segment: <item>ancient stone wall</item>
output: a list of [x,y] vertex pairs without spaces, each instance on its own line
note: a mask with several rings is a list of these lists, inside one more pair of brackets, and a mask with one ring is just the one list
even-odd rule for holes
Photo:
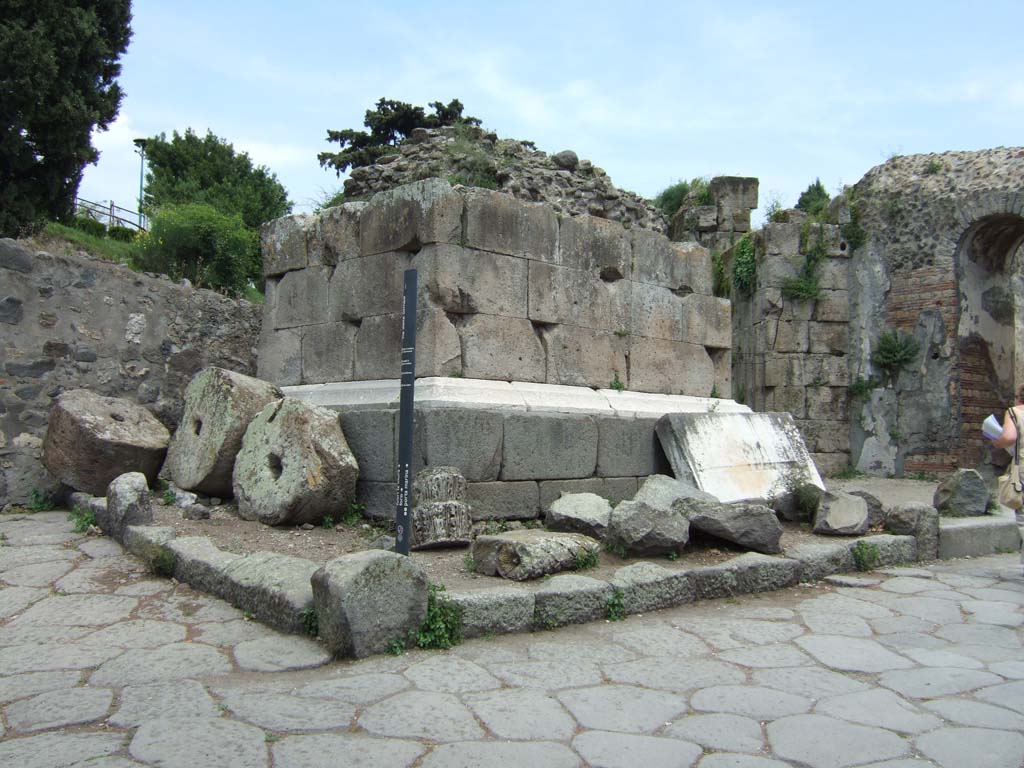
[[267,302],[259,354],[259,377],[284,385],[398,378],[399,373],[403,270],[414,266],[419,273],[416,376],[445,376],[629,389],[644,392],[728,397],[731,390],[731,334],[729,301],[711,296],[711,265],[708,250],[695,243],[671,243],[664,235],[591,216],[560,216],[550,204],[526,203],[496,191],[452,186],[442,179],[428,179],[378,194],[368,203],[350,203],[313,215],[290,216],[267,224],[263,233],[264,272],[267,278]]
[[[980,432],[980,422],[990,413],[1001,414],[1024,379],[1024,308],[1019,244],[1024,240],[1024,148],[1000,148],[991,150],[896,157],[872,170],[846,194],[841,214],[863,229],[864,242],[851,259],[851,376],[879,384],[852,414],[853,459],[861,470],[881,473],[946,472],[959,466],[976,467],[1005,463],[1003,451],[992,453]],[[890,330],[914,336],[920,348],[913,362],[890,383],[870,360],[881,333]]]
[[369,199],[373,194],[429,177],[439,177],[470,186],[488,186],[523,201],[548,203],[558,215],[589,215],[618,222],[628,228],[639,227],[664,233],[667,229],[665,217],[651,202],[632,192],[618,189],[604,170],[568,150],[550,156],[534,148],[532,143],[500,138],[477,128],[465,126],[432,130],[418,129],[391,154],[381,157],[376,164],[353,169],[344,185],[346,200]]
[[55,483],[39,461],[51,403],[63,390],[83,388],[105,395],[122,397],[144,405],[172,430],[181,412],[183,389],[195,372],[211,364],[250,374],[255,373],[255,349],[260,326],[261,307],[245,301],[234,301],[216,293],[133,272],[126,267],[93,259],[84,253],[60,255],[30,250],[14,240],[0,240],[0,415],[0,502],[27,502],[33,488],[44,494],[55,489]]

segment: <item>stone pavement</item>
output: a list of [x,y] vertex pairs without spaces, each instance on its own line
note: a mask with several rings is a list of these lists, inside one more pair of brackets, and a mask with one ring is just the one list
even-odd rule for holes
[[30,768],[57,766],[277,766],[602,766],[767,768],[787,766],[903,768],[936,765],[946,768],[1019,768],[1024,762],[1024,584],[1017,555],[1001,555],[834,579],[830,584],[686,606],[643,616],[543,633],[471,641],[449,652],[414,652],[353,662],[330,662],[315,641],[270,631],[219,600],[151,575],[109,538],[75,535],[62,512],[0,518],[0,765]]

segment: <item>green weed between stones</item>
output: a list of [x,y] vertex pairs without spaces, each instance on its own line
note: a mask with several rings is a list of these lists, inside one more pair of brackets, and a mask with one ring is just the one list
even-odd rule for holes
[[575,553],[572,569],[574,571],[578,571],[591,569],[597,567],[599,560],[599,555],[597,550],[580,550]]
[[865,476],[865,473],[851,466],[849,466],[839,472],[835,473],[832,477],[839,480],[843,480],[854,479]]
[[39,512],[50,511],[54,509],[54,502],[47,495],[43,493],[37,488],[31,488],[29,499],[26,509],[30,512],[35,513]]
[[894,384],[900,371],[909,368],[916,358],[920,350],[920,344],[914,336],[887,329],[881,334],[871,355],[871,362],[886,373],[890,383]]
[[621,392],[625,390],[625,385],[621,380],[617,371],[614,371],[614,375],[613,379],[610,384],[610,388],[618,392]]
[[150,570],[153,574],[168,578],[173,576],[176,560],[175,555],[170,551],[166,549],[160,548],[150,558],[148,564]]
[[604,543],[604,547],[605,551],[616,556],[620,559],[625,559],[629,556],[627,550],[624,544],[606,540]]
[[748,297],[753,295],[756,284],[756,273],[757,269],[755,248],[751,237],[748,233],[736,244],[733,250],[732,277],[732,284],[740,295]]
[[621,589],[615,588],[607,599],[605,604],[606,610],[606,616],[609,621],[620,621],[625,619],[626,615],[624,603],[624,594]]
[[862,540],[855,543],[851,549],[851,551],[855,564],[858,571],[868,571],[877,567],[881,559],[881,554],[878,546]]
[[317,636],[319,631],[318,618],[315,609],[311,607],[308,607],[302,611],[301,616],[304,632],[308,635],[313,637]]
[[348,505],[345,512],[342,517],[342,522],[348,526],[354,526],[359,524],[363,521],[366,505],[352,500]]
[[162,495],[162,499],[165,505],[169,506],[173,506],[176,500],[176,496],[172,490],[168,488],[164,491]]
[[336,525],[332,516],[324,516],[322,523],[322,527],[327,530],[333,529]]
[[90,509],[84,509],[76,505],[68,514],[68,520],[72,522],[74,532],[79,533],[83,533],[96,524],[94,512]]
[[472,573],[476,571],[476,563],[474,559],[471,554],[467,553],[463,557],[463,563],[464,569],[468,572]]
[[420,649],[448,649],[462,642],[462,608],[442,594],[445,589],[443,585],[429,584],[428,592],[427,616],[417,632],[411,633],[410,640]]

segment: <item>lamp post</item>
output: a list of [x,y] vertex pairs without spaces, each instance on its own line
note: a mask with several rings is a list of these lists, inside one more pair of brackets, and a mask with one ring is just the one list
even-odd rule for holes
[[147,142],[147,138],[135,138],[132,143],[136,146],[136,151],[140,156],[140,175],[138,205],[138,226],[140,230],[143,228],[143,212],[142,214],[143,200],[144,168],[145,160],[145,150]]

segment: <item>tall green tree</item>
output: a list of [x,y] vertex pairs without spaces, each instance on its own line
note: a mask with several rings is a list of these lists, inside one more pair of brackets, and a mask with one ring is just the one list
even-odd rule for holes
[[430,103],[433,114],[427,114],[423,108],[399,101],[380,98],[375,109],[365,111],[364,125],[370,132],[352,129],[328,130],[327,141],[339,143],[341,149],[337,152],[321,152],[318,156],[321,167],[334,168],[339,175],[350,167],[357,168],[373,164],[379,157],[390,152],[416,128],[436,128],[449,125],[462,124],[478,126],[481,121],[475,117],[463,116],[463,104],[455,98],[446,105],[439,101]]
[[247,153],[235,151],[231,143],[209,132],[202,138],[189,127],[183,135],[175,131],[169,141],[163,133],[147,140],[146,153],[148,169],[144,194],[144,205],[151,213],[164,206],[203,203],[227,215],[239,214],[247,228],[255,230],[263,223],[291,212],[292,204],[275,174],[264,166],[255,166]]
[[819,179],[816,179],[800,196],[796,204],[796,208],[809,214],[812,216],[816,216],[825,210],[829,204],[831,199],[829,194],[825,189]]
[[120,75],[119,57],[126,51],[131,35],[130,0],[0,0],[0,235],[16,236],[42,218],[65,219],[70,216],[84,167],[100,157],[91,142],[92,130],[107,128],[117,114],[123,94],[115,79]]

